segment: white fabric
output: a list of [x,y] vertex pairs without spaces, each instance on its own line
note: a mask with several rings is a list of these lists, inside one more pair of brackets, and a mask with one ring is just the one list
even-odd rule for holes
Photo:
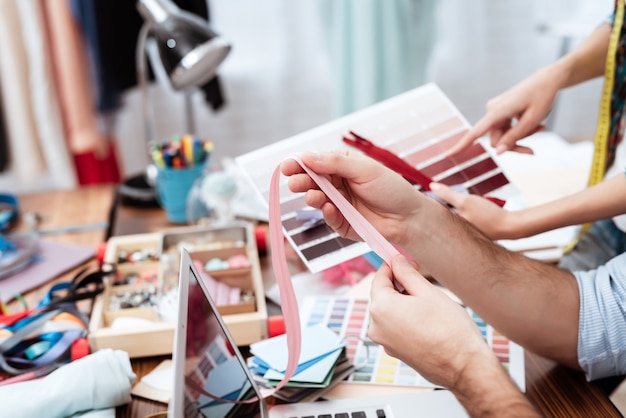
[[46,35],[41,6],[41,2],[37,0],[21,0],[17,3],[22,26],[22,33],[30,65],[30,92],[33,104],[32,108],[36,122],[35,125],[39,134],[39,147],[45,151],[43,156],[55,186],[65,188],[71,188],[77,186],[77,180],[73,162],[66,145],[63,124],[56,90],[53,70],[50,53],[50,49],[46,44]]
[[42,154],[37,144],[38,136],[35,128],[36,124],[33,115],[28,76],[29,72],[29,65],[24,43],[21,35],[22,29],[16,1],[11,0],[0,0],[0,80],[2,91],[3,108],[9,142],[11,161],[11,167],[16,176],[17,180],[27,184],[35,182],[45,170],[45,166]]
[[115,408],[109,408],[107,409],[103,409],[83,412],[72,415],[71,418],[116,418],[116,412]]
[[0,386],[0,403],[3,416],[15,418],[68,417],[80,412],[106,409],[125,404],[131,401],[130,389],[135,377],[127,353],[121,350],[103,349],[59,368],[49,375],[41,379]]

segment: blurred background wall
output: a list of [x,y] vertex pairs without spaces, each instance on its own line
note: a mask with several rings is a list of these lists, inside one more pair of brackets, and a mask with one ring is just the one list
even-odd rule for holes
[[[217,165],[223,157],[238,155],[290,136],[367,105],[427,82],[436,82],[472,124],[482,116],[486,101],[555,59],[578,42],[611,13],[613,1],[609,0],[533,0],[524,2],[509,0],[335,0],[209,0],[211,22],[218,32],[232,41],[233,50],[218,71],[225,104],[217,110],[212,109],[200,91],[191,95],[199,136],[215,141],[213,163]],[[22,191],[75,186],[78,182],[66,162],[53,164],[42,157],[63,147],[64,131],[58,125],[38,123],[36,111],[29,124],[37,126],[22,135],[38,136],[32,156],[40,153],[37,173],[19,168],[31,155],[12,152],[16,139],[11,137],[11,122],[17,116],[5,117],[3,126],[10,150],[0,150],[7,162],[0,176],[0,190]],[[120,106],[108,120],[109,134],[114,142],[121,179],[143,170],[148,162],[141,121],[140,96],[135,86],[123,91]],[[558,100],[551,126],[555,132],[571,140],[591,139],[594,129],[602,81],[596,80],[565,91]],[[164,138],[185,131],[183,96],[157,77],[150,87],[151,104],[155,113],[157,134]],[[19,102],[36,72],[46,68],[32,61],[34,56],[14,46],[22,41],[22,48],[32,47],[33,41],[20,40],[19,34],[28,32],[28,21],[13,26],[12,44],[16,52],[25,55],[23,71],[29,74],[22,90],[11,89],[17,71],[8,67],[6,53],[0,53],[0,89],[5,109]],[[36,0],[0,0],[0,12],[14,9],[17,19],[28,11],[25,5]],[[25,109],[42,108],[33,95]],[[7,50],[8,37],[0,42],[0,51]],[[61,138],[56,141],[42,140],[52,135]],[[50,111],[62,113],[51,104]]]

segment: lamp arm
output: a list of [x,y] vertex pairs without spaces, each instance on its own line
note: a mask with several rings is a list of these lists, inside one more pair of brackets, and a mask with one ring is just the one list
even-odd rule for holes
[[147,81],[147,54],[146,47],[148,36],[152,26],[149,22],[145,22],[142,26],[139,33],[136,50],[136,61],[137,79],[139,84],[142,110],[142,114],[144,125],[144,132],[147,148],[146,152],[154,139],[155,132],[154,125],[154,115],[153,108],[149,104]]
[[193,90],[188,89],[188,90],[184,92],[185,107],[184,107],[186,123],[187,134],[197,134],[196,127],[195,117],[192,100]]

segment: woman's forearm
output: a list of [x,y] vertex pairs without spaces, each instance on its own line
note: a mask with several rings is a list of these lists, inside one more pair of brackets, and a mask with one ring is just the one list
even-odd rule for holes
[[545,71],[557,79],[561,89],[573,86],[603,75],[608,48],[611,30],[611,25],[605,23],[597,28],[582,42],[578,46],[551,65],[540,71]]
[[536,234],[566,226],[583,224],[609,218],[626,213],[626,177],[621,173],[603,182],[566,197],[522,210],[509,212],[506,216],[507,232],[507,238],[514,239],[528,237]]

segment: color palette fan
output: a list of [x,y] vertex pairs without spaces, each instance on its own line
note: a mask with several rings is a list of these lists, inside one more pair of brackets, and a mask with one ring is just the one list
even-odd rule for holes
[[[268,203],[270,179],[273,170],[286,156],[305,151],[318,151],[352,148],[341,139],[351,132],[356,132],[377,146],[396,155],[428,177],[445,184],[459,186],[471,193],[502,200],[519,195],[519,191],[509,181],[490,153],[482,144],[476,143],[454,157],[446,157],[444,153],[470,129],[469,123],[441,90],[434,84],[428,84],[305,132],[237,157],[236,161],[264,200]],[[317,222],[296,215],[307,206],[303,194],[291,194],[284,178],[280,191],[282,220],[286,237],[312,272],[318,272],[370,251],[365,244],[340,237],[321,220]]]

